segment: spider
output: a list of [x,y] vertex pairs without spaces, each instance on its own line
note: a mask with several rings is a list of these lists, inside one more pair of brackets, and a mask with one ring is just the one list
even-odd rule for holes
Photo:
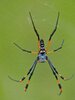
[[58,22],[59,18],[59,11],[58,14],[56,22],[54,29],[50,35],[47,46],[45,49],[44,40],[42,39],[40,39],[40,37],[36,28],[34,24],[34,23],[31,13],[29,12],[30,17],[34,31],[38,39],[38,51],[37,52],[33,51],[31,51],[21,48],[18,44],[14,43],[18,48],[25,52],[33,54],[37,54],[37,56],[33,64],[26,75],[23,77],[21,78],[23,79],[17,80],[16,80],[12,78],[9,76],[8,77],[12,80],[17,82],[21,82],[25,80],[25,78],[29,75],[28,81],[24,89],[25,93],[28,87],[32,76],[35,70],[36,66],[36,65],[38,62],[43,63],[47,61],[52,71],[52,72],[56,79],[58,86],[60,90],[59,95],[62,93],[62,87],[58,78],[59,77],[63,80],[68,80],[72,77],[68,78],[63,77],[61,74],[58,73],[58,72],[54,65],[53,65],[51,61],[48,57],[47,54],[59,51],[61,48],[62,50],[62,48],[64,41],[64,39],[61,44],[58,48],[57,48],[53,50],[49,51],[48,50],[51,44],[51,40],[53,36],[57,29]]

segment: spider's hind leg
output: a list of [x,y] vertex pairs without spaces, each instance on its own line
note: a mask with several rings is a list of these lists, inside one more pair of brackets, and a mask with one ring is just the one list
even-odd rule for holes
[[56,76],[56,72],[53,68],[53,66],[51,62],[48,58],[47,56],[46,60],[47,60],[50,67],[53,73],[53,74],[55,77],[57,81],[58,86],[60,90],[59,96],[62,92],[62,87],[59,80],[57,74]]
[[33,68],[31,72],[30,73],[30,77],[29,75],[28,81],[24,89],[25,93],[28,88],[30,81],[31,78],[34,72],[38,59],[38,56],[37,58],[34,62],[32,66]]
[[9,79],[11,79],[13,81],[17,82],[21,82],[25,80],[25,79],[31,72],[34,66],[33,66],[29,69],[28,73],[19,80],[16,80],[9,76],[8,75]]

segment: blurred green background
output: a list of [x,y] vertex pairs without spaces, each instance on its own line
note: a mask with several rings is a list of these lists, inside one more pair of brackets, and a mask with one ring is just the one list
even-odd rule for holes
[[9,75],[16,79],[19,79],[26,74],[36,57],[36,55],[33,55],[25,53],[20,50],[16,47],[14,46],[13,42],[15,42],[21,46],[26,49],[33,50],[37,51],[37,38],[33,29],[29,15],[29,11],[31,11],[35,24],[41,37],[45,40],[45,44],[47,44],[47,39],[48,41],[49,36],[54,28],[58,12],[59,11],[60,12],[60,16],[58,28],[56,33],[52,39],[52,44],[50,49],[53,49],[58,47],[61,43],[64,38],[65,43],[62,50],[54,54],[48,55],[51,60],[61,74],[68,77],[75,73],[75,0],[0,0],[0,100],[75,100],[75,77],[74,77],[70,80],[65,82],[60,79],[63,88],[63,92],[61,96],[58,96],[59,89],[58,88],[55,78],[52,73],[47,63],[41,64],[37,64],[36,70],[32,78],[28,89],[26,93],[23,91],[25,85],[27,81],[27,79],[22,83],[17,83],[12,81],[8,78],[8,74]]

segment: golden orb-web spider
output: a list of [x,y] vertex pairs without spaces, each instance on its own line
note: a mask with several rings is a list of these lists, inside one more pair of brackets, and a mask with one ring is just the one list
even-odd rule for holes
[[37,57],[33,64],[29,70],[26,76],[22,77],[22,79],[18,80],[16,80],[12,78],[9,76],[8,77],[12,80],[17,82],[21,82],[24,81],[25,78],[29,75],[28,81],[24,89],[25,93],[29,85],[30,81],[31,78],[33,74],[36,67],[37,62],[38,62],[42,63],[47,61],[53,73],[53,74],[55,77],[57,81],[58,86],[60,90],[60,93],[59,94],[63,93],[62,92],[62,87],[58,78],[58,75],[61,79],[66,80],[68,80],[72,78],[73,77],[68,78],[64,78],[61,74],[60,75],[54,66],[51,62],[52,61],[48,58],[47,54],[50,53],[52,53],[57,51],[61,49],[63,45],[64,41],[64,39],[62,42],[60,46],[56,49],[49,51],[48,50],[51,44],[51,41],[52,37],[56,31],[57,29],[58,22],[59,18],[59,12],[58,14],[56,22],[55,27],[51,34],[50,35],[48,42],[47,48],[45,50],[44,40],[42,39],[40,39],[40,37],[35,27],[32,17],[30,12],[29,11],[30,18],[35,32],[38,39],[38,52],[37,52],[26,50],[20,47],[18,44],[14,43],[18,48],[25,52],[33,54],[37,54]]

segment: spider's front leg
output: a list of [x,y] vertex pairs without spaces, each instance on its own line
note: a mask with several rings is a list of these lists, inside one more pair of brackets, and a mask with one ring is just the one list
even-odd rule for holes
[[51,40],[53,36],[57,29],[58,22],[59,18],[59,11],[58,14],[55,27],[51,34],[49,38],[48,43],[46,50],[48,51],[49,47],[51,43]]
[[30,17],[34,30],[38,39],[38,49],[40,49],[40,37],[35,26],[31,13],[29,12]]

